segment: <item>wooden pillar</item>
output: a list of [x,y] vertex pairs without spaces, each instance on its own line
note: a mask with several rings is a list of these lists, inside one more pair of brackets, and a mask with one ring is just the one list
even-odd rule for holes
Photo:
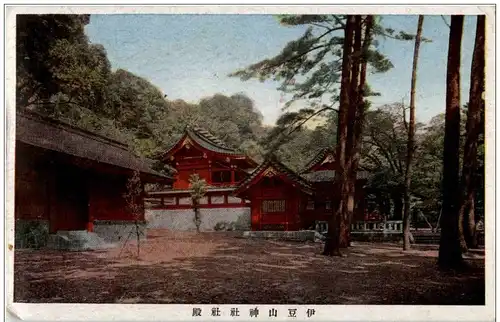
[[233,167],[231,167],[231,184],[234,184],[235,182],[235,172]]
[[93,224],[93,217],[91,216],[89,216],[89,221],[87,223],[87,231],[89,232],[93,232],[94,225]]
[[87,212],[88,220],[86,229],[87,229],[88,232],[93,232],[94,228],[94,224],[93,223],[94,219],[93,210],[91,206],[90,205],[90,195],[88,199]]
[[206,180],[209,185],[212,183],[212,168],[211,163],[212,163],[209,159],[208,164],[209,164],[208,169],[209,174],[207,180]]
[[[46,207],[47,215],[49,223],[49,233],[54,233],[56,232],[54,222],[55,224],[56,216],[55,210],[56,212],[55,203],[55,184],[54,182],[55,178],[51,173],[48,177],[47,182],[46,180],[47,197],[46,201],[47,201]],[[49,169],[53,169],[50,166]]]

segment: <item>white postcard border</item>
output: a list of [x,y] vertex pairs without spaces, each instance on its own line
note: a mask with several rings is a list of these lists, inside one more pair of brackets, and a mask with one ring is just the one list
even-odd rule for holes
[[[16,316],[22,319],[42,321],[55,320],[67,321],[114,320],[158,321],[231,320],[285,320],[358,321],[366,320],[375,321],[442,321],[493,320],[495,300],[495,225],[491,224],[495,222],[495,89],[495,76],[493,72],[495,64],[495,8],[491,6],[395,5],[385,5],[299,6],[282,5],[272,6],[253,5],[203,6],[181,6],[177,5],[161,6],[120,5],[116,4],[108,6],[80,6],[72,5],[60,6],[5,6],[6,25],[4,26],[6,38],[5,58],[6,134],[6,174],[5,196],[6,213],[5,217],[6,251],[5,275],[7,309]],[[487,218],[485,237],[485,252],[486,306],[436,306],[318,305],[203,305],[191,304],[187,305],[97,304],[36,304],[12,303],[13,295],[13,250],[10,246],[14,245],[14,190],[15,94],[15,14],[26,13],[125,13],[129,14],[150,13],[165,13],[272,14],[285,13],[325,13],[329,12],[359,14],[470,14],[486,14],[486,53],[487,78],[486,91],[486,177],[485,187]],[[261,313],[258,317],[249,318],[248,309],[258,307]],[[210,317],[210,309],[218,306],[222,313],[220,317]],[[194,307],[200,307],[204,313],[200,318],[191,315]],[[292,308],[297,308],[297,318],[287,317],[287,311]],[[240,317],[228,316],[231,308],[239,308]],[[278,310],[278,316],[270,319],[267,311],[273,308]],[[315,314],[308,318],[305,313],[307,309],[315,309]]]

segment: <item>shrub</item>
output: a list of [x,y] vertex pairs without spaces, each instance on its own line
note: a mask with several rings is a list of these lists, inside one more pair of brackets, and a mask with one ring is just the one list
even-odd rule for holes
[[17,222],[17,225],[19,225],[19,237],[21,241],[21,247],[26,248],[40,248],[45,246],[47,242],[49,231],[48,233],[48,228],[43,222],[34,220],[21,223],[22,222]]

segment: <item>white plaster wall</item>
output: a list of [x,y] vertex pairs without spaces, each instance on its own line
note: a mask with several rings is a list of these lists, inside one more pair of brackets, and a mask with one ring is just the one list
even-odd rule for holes
[[211,196],[211,203],[214,204],[220,204],[224,203],[224,196]]
[[241,199],[236,197],[230,196],[228,196],[228,203],[241,203]]
[[[233,223],[236,230],[249,230],[251,225],[250,208],[238,207],[240,208],[210,208],[200,209],[201,213],[201,223],[200,230],[205,231],[213,231],[216,224],[222,222]],[[196,229],[194,222],[194,213],[192,209],[178,209],[174,210],[158,209],[146,209],[145,214],[148,224],[148,228],[167,228],[173,230],[187,231]]]
[[190,205],[191,203],[191,198],[189,197],[181,197],[183,198],[179,198],[179,204],[182,205]]

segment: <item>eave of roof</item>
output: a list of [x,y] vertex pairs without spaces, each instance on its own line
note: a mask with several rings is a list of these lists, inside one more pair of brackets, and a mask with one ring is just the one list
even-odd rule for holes
[[166,180],[173,180],[173,178],[152,169],[151,166],[152,160],[139,157],[131,152],[126,144],[74,126],[62,121],[47,117],[31,111],[18,111],[16,114],[16,140],[20,142],[40,148],[78,157],[130,170],[135,170],[148,175]]
[[[171,189],[167,190],[150,192],[147,194],[153,196],[170,195],[190,193],[191,193],[192,190],[188,189]],[[206,192],[229,192],[233,191],[237,188],[236,186],[230,187],[216,187],[211,186],[207,187]]]
[[[302,173],[301,176],[306,180],[310,182],[331,182],[335,181],[335,170],[322,170],[318,171],[315,171],[306,173]],[[359,180],[363,180],[368,178],[369,173],[365,171],[358,171],[357,174],[356,179]]]
[[276,160],[269,159],[265,161],[251,173],[249,177],[244,180],[233,193],[237,195],[248,189],[253,184],[252,182],[261,174],[270,167],[274,168],[282,174],[284,174],[289,180],[298,184],[303,191],[308,194],[312,194],[313,190],[312,186],[303,178],[290,169],[280,162]]

